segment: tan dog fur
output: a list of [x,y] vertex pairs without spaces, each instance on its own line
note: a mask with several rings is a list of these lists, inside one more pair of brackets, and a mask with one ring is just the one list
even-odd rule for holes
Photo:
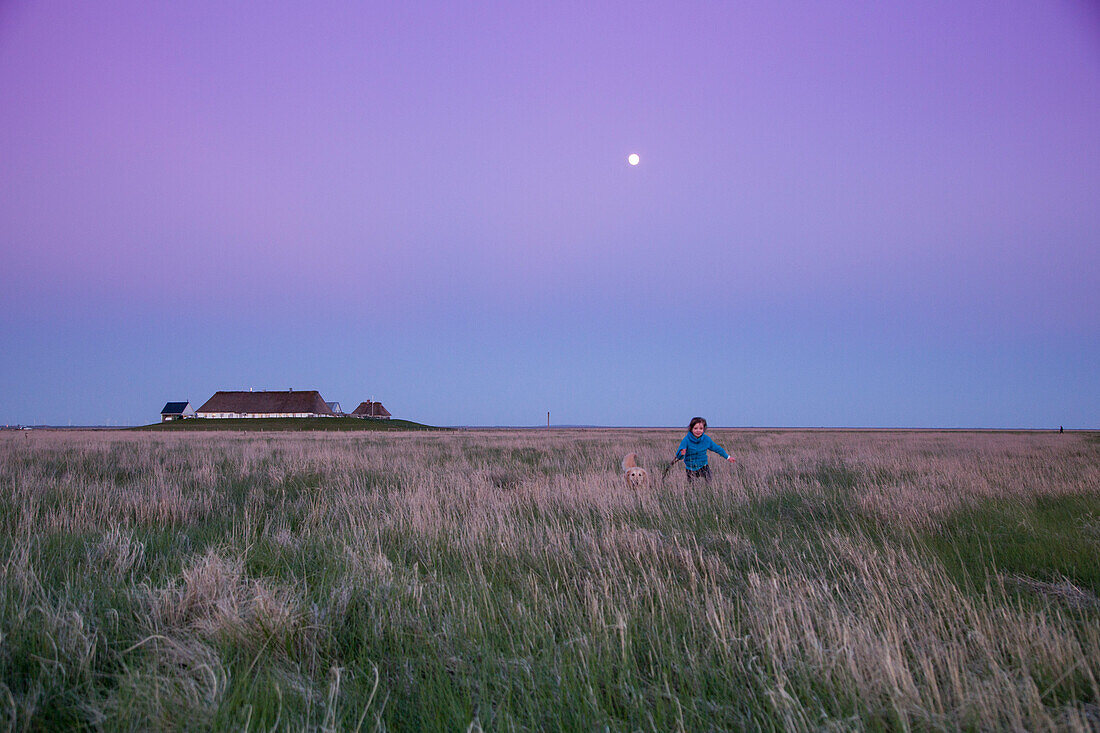
[[638,457],[636,453],[629,453],[624,458],[622,462],[622,470],[624,478],[629,486],[636,489],[646,485],[648,481],[648,474],[646,470],[639,465]]

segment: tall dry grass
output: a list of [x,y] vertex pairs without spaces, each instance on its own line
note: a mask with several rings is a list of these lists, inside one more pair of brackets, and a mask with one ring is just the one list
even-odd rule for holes
[[[141,434],[60,431],[0,436],[0,727],[351,729],[475,728],[496,729],[990,728],[1088,730],[1100,726],[1100,604],[1089,563],[1009,572],[983,532],[999,511],[1035,528],[1028,537],[1044,543],[1044,518],[1067,505],[1074,512],[1061,542],[1079,551],[1100,550],[1100,445],[1090,435],[890,432],[712,431],[739,461],[715,466],[713,483],[688,485],[678,469],[661,482],[660,471],[681,436],[675,431],[534,430],[366,434]],[[634,492],[617,474],[626,452],[638,452],[655,480]]]

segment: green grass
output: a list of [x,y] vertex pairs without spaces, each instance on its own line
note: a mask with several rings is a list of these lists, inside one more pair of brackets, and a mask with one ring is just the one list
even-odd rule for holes
[[1083,493],[1058,496],[1039,496],[1020,501],[988,500],[957,512],[924,540],[960,583],[980,586],[998,574],[1020,576],[1048,583],[1066,580],[1100,597],[1100,493]]

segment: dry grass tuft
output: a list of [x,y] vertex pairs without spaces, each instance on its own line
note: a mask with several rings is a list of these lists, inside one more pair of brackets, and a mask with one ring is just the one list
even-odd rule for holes
[[243,573],[243,559],[226,557],[211,548],[183,571],[180,580],[166,588],[149,590],[146,596],[153,627],[178,632],[190,631],[209,639],[225,638],[268,641],[272,636],[284,637],[293,631],[301,620],[300,603],[296,596],[286,589],[271,587],[259,580],[248,580]]
[[1100,597],[1089,591],[1079,587],[1065,578],[1057,582],[1047,582],[1019,575],[1000,576],[1001,581],[1007,586],[1021,587],[1044,597],[1055,599],[1071,607],[1086,608],[1100,608]]

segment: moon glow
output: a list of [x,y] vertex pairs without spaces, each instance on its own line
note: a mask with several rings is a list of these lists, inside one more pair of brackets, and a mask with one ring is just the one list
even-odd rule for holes
[[631,166],[635,166],[639,164],[640,160],[639,155],[635,153],[631,153],[628,157],[628,162]]

